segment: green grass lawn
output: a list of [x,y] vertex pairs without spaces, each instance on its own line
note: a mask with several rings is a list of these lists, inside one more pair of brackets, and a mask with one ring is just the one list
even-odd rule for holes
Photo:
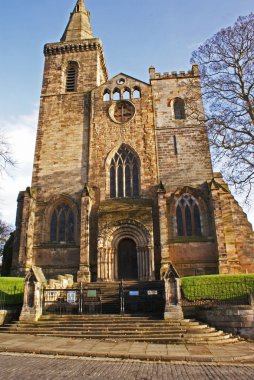
[[22,304],[23,300],[24,286],[24,278],[8,277],[0,277],[0,303],[3,304]]
[[184,298],[190,301],[203,300],[219,300],[217,301],[235,300],[245,298],[251,293],[254,293],[254,274],[244,274],[242,275],[215,275],[205,276],[185,277],[181,279],[182,289],[183,294]]

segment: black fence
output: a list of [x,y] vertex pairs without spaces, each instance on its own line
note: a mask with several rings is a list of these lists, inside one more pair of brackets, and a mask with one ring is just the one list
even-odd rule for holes
[[23,285],[21,286],[16,286],[8,288],[7,288],[3,291],[4,290],[0,290],[0,310],[4,310],[8,308],[12,308],[16,306],[20,307],[23,303],[23,299],[24,291]]
[[183,306],[222,305],[249,305],[252,300],[252,296],[254,293],[254,278],[245,278],[241,281],[228,281],[212,283],[193,284],[189,284],[182,288],[182,302]]
[[148,284],[146,288],[141,284],[130,285],[122,282],[113,289],[107,289],[102,285],[101,287],[96,284],[95,288],[78,286],[74,288],[64,289],[44,289],[43,294],[43,314],[75,315],[76,314],[133,314],[162,313],[164,309],[165,299],[163,286],[157,287]]

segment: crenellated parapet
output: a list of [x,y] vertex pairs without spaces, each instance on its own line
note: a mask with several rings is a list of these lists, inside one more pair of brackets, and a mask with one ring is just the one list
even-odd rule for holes
[[108,73],[106,65],[105,60],[103,49],[103,46],[101,40],[97,38],[93,38],[93,39],[84,40],[71,43],[50,43],[45,45],[44,48],[44,53],[45,57],[72,53],[77,53],[89,51],[98,51],[100,55],[100,62],[105,78],[108,78]]
[[171,73],[167,72],[161,73],[156,73],[155,71],[155,67],[152,66],[149,68],[150,80],[159,79],[166,79],[187,78],[200,77],[200,74],[199,69],[197,64],[192,65],[192,69],[186,72],[187,71],[182,71],[176,72],[178,71],[172,71]]

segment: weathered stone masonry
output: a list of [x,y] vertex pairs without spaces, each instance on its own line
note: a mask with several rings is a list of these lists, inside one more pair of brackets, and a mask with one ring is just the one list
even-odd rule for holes
[[31,187],[19,195],[18,202],[12,274],[24,274],[34,265],[41,267],[47,277],[68,273],[72,274],[80,281],[113,281],[122,279],[152,280],[160,278],[167,270],[169,263],[173,263],[180,275],[254,272],[254,236],[251,226],[241,208],[234,199],[220,174],[213,173],[206,127],[196,122],[189,114],[190,84],[195,82],[195,102],[191,105],[202,111],[199,70],[196,65],[188,72],[158,74],[153,66],[149,68],[150,80],[148,84],[121,72],[109,80],[101,40],[93,37],[90,22],[90,15],[82,0],[78,0],[61,41],[44,45],[45,63],[32,182]]

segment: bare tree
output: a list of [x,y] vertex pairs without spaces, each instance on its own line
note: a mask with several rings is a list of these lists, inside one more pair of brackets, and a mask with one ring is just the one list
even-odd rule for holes
[[[194,109],[193,113],[202,123],[206,122],[215,160],[221,164],[223,173],[229,183],[234,184],[237,190],[245,191],[247,200],[254,188],[254,13],[244,17],[239,17],[234,25],[220,31],[193,52],[191,61],[198,64],[201,76],[201,82],[205,111],[205,115]],[[192,85],[192,97],[195,92]],[[190,96],[189,103],[193,100]]]
[[14,166],[15,163],[11,156],[10,147],[5,136],[3,131],[0,130],[0,174],[4,171],[6,170],[7,166]]
[[6,223],[0,219],[0,255],[1,255],[5,244],[9,237],[12,230],[11,226]]

